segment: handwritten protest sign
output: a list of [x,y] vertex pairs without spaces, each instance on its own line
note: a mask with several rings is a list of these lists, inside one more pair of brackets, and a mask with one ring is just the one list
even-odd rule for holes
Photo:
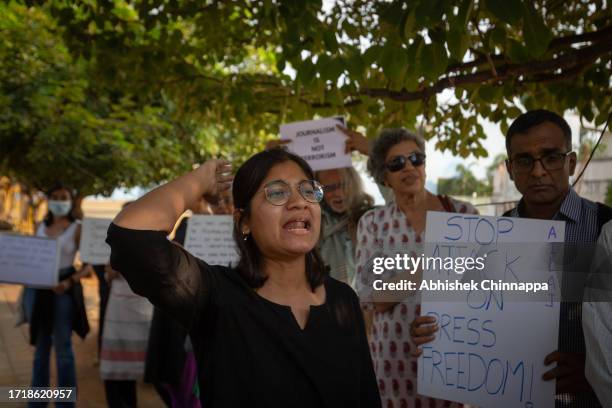
[[[421,315],[436,316],[440,328],[434,341],[425,344],[418,365],[418,392],[424,395],[486,407],[554,407],[555,381],[542,381],[541,375],[551,367],[544,366],[544,356],[557,349],[559,318],[559,281],[551,261],[556,247],[550,243],[564,242],[564,222],[556,221],[481,216],[449,213],[428,212],[427,218],[425,255],[434,256],[466,257],[487,254],[486,266],[480,273],[480,278],[496,282],[546,282],[551,285],[546,297],[550,301],[534,300],[534,293],[512,294],[511,300],[507,291],[497,289],[457,291],[443,297],[433,291],[422,291]],[[459,276],[454,272],[431,269],[423,271],[423,281],[454,280],[458,277],[462,283],[467,281],[468,276]]]
[[336,124],[344,125],[344,119],[340,117],[291,123],[280,125],[281,140],[291,140],[288,146],[289,150],[303,158],[307,161],[314,171],[338,168],[352,167],[351,155],[345,153],[345,144],[346,136],[336,128]]
[[59,248],[55,239],[46,238],[13,234],[0,234],[0,281],[4,282],[15,283],[38,287],[53,287],[58,283],[59,255]]
[[111,219],[95,218],[85,218],[82,223],[80,250],[80,258],[82,262],[98,265],[109,263],[111,248],[105,241],[107,235],[107,231],[112,221]]
[[238,256],[232,234],[233,226],[233,220],[232,216],[226,215],[194,215],[188,221],[185,243],[185,248],[194,255],[212,265],[222,265],[237,264]]

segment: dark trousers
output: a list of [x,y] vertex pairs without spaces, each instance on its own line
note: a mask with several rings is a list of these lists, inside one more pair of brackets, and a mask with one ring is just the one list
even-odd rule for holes
[[[53,326],[52,333],[48,334],[41,330],[37,337],[36,346],[33,364],[32,387],[50,387],[50,365],[51,347],[53,346],[55,352],[56,366],[58,380],[57,385],[60,387],[76,387],[76,365],[71,341],[73,302],[70,294],[63,294],[61,295],[53,294]],[[28,407],[47,407],[47,402],[29,402]],[[56,407],[73,407],[76,405],[71,402],[57,402]]]
[[104,382],[107,404],[109,408],[133,408],[137,407],[137,388],[135,380],[105,380]]

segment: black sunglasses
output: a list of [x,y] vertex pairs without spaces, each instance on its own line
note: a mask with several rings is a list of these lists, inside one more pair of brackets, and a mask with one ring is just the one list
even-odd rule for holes
[[426,154],[419,152],[414,152],[408,155],[401,155],[395,156],[389,161],[384,164],[388,171],[392,172],[396,172],[402,170],[406,165],[409,160],[413,167],[417,167],[423,165],[425,162]]

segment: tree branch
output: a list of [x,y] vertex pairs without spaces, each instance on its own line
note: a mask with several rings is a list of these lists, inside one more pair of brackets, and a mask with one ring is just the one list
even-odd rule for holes
[[529,75],[547,74],[558,69],[567,70],[584,65],[586,61],[593,61],[612,52],[612,38],[589,46],[569,52],[563,55],[543,61],[531,61],[521,64],[505,64],[498,67],[496,76],[489,70],[481,71],[471,74],[448,76],[437,81],[434,85],[411,92],[403,90],[397,91],[381,88],[364,88],[357,92],[356,95],[363,96],[388,98],[397,101],[405,101],[424,100],[448,88],[471,84],[485,83],[493,80],[497,81]]
[[[583,42],[599,42],[599,41],[612,38],[612,26],[608,26],[597,31],[574,35],[567,36],[553,39],[549,44],[548,51],[552,51],[564,47]],[[506,57],[504,54],[487,55],[478,50],[477,52],[480,56],[476,57],[474,60],[463,63],[450,65],[447,72],[465,71],[471,68],[478,67],[488,63],[503,62]]]
[[485,48],[484,56],[489,65],[491,69],[492,74],[496,77],[498,76],[495,65],[491,57],[491,56],[486,48],[488,48],[485,44],[485,40],[484,36],[479,27],[478,22],[479,21],[471,21],[474,26],[480,38],[484,48]]

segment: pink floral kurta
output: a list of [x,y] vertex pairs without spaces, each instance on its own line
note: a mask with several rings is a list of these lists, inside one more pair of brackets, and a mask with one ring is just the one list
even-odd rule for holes
[[[415,346],[411,343],[409,334],[410,324],[416,316],[420,316],[420,300],[416,295],[405,299],[386,312],[374,312],[372,332],[370,338],[370,347],[378,382],[383,408],[434,407],[462,407],[459,403],[435,399],[417,394],[417,359],[409,354]],[[423,238],[415,233],[408,219],[395,203],[391,202],[386,206],[373,209],[365,213],[361,218],[358,225],[356,253],[356,281],[358,293],[366,308],[371,301],[374,281],[382,276],[374,274],[368,262],[375,256],[394,256],[398,253],[408,253],[412,256],[417,256],[423,253]],[[475,209],[468,203],[450,199],[458,213],[478,213]],[[382,275],[386,280],[398,271],[389,271]]]

